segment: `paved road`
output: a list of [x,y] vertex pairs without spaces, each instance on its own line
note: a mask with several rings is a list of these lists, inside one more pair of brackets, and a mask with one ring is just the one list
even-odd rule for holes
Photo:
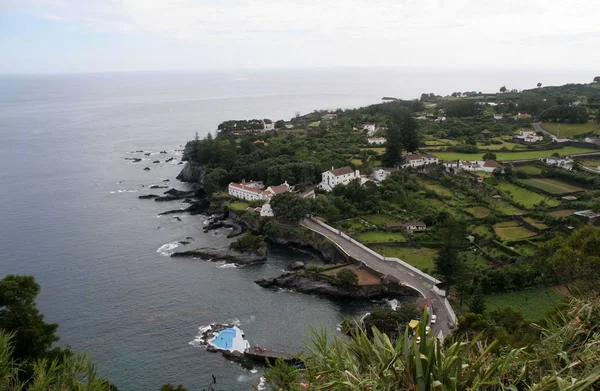
[[433,284],[425,278],[414,272],[400,263],[393,261],[384,261],[365,250],[356,244],[337,233],[331,231],[319,224],[309,219],[305,219],[300,224],[309,229],[329,238],[343,251],[350,257],[358,261],[363,263],[370,268],[382,274],[388,274],[396,278],[404,284],[418,291],[422,296],[431,298],[434,313],[437,317],[437,323],[432,325],[432,334],[438,336],[441,331],[442,336],[448,335],[451,331],[450,325],[452,322],[451,317],[444,304],[444,298],[433,291]]
[[533,125],[534,131],[539,132],[541,132],[551,137],[555,136],[555,135],[545,129],[541,126],[541,122],[534,122]]

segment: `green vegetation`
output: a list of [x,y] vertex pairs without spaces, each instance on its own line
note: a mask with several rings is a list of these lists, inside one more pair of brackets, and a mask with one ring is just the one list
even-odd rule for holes
[[543,169],[540,167],[536,165],[520,165],[514,167],[514,171],[516,172],[520,172],[524,173],[528,175],[539,175],[543,173]]
[[490,295],[485,297],[486,306],[488,310],[497,310],[509,307],[519,311],[523,313],[526,320],[535,321],[539,320],[546,314],[551,311],[564,300],[564,296],[556,292],[553,288],[548,287],[544,287],[514,292]]
[[375,225],[383,227],[389,222],[393,222],[394,219],[391,218],[385,215],[365,215],[367,216],[362,216],[362,220],[363,219],[369,223]]
[[240,201],[236,201],[228,204],[229,209],[235,212],[244,212],[249,206],[249,204],[245,202]]
[[580,187],[572,185],[556,179],[544,178],[533,178],[531,179],[519,179],[518,181],[524,184],[540,189],[549,193],[556,194],[564,194],[577,192],[585,190]]
[[479,218],[484,218],[489,216],[491,212],[487,207],[481,206],[475,206],[471,207],[464,209],[471,214],[476,218],[481,219]]
[[363,232],[355,236],[355,239],[365,244],[379,243],[398,242],[406,242],[406,238],[403,233],[399,232],[373,231],[366,231],[368,232]]
[[513,184],[508,182],[499,182],[495,187],[500,190],[514,202],[520,204],[528,209],[532,209],[539,204],[543,203],[549,207],[554,207],[560,205],[559,201],[539,194]]
[[560,209],[547,213],[551,216],[557,218],[562,218],[567,217],[573,214],[574,211],[569,209]]
[[264,237],[261,235],[254,235],[251,231],[247,231],[244,235],[240,236],[236,241],[231,244],[231,247],[239,251],[244,252],[252,252],[256,253],[265,247]]
[[[594,365],[600,358],[597,348],[600,331],[600,312],[598,299],[591,298],[572,302],[563,316],[545,326],[539,334],[527,333],[528,339],[518,341],[518,333],[523,334],[525,324],[516,314],[504,312],[494,317],[493,333],[499,336],[495,342],[491,338],[451,341],[443,344],[426,334],[425,327],[419,326],[415,332],[420,342],[410,336],[410,331],[406,329],[403,336],[392,338],[375,328],[369,331],[360,327],[356,328],[349,339],[334,336],[330,338],[325,332],[314,333],[312,341],[307,345],[308,354],[304,359],[305,367],[295,368],[279,361],[266,372],[266,380],[271,389],[297,391],[305,389],[316,390],[369,390],[378,391],[409,390],[432,391],[436,390],[457,391],[461,390],[484,391],[512,389],[579,391],[594,389],[600,380],[600,366]],[[528,349],[507,347],[501,348],[504,340],[515,343],[526,342],[530,344]],[[472,324],[482,324],[480,319]],[[511,319],[506,324],[502,319]],[[476,318],[482,315],[472,314]]]
[[394,257],[406,262],[413,266],[414,266],[423,271],[433,271],[434,267],[434,259],[437,254],[437,250],[428,248],[402,247],[375,247],[374,250],[386,257]]
[[514,221],[507,221],[509,222],[499,223],[493,226],[496,233],[502,240],[507,241],[524,239],[538,235],[536,233],[522,226],[520,222]]
[[522,213],[523,211],[517,208],[505,201],[498,201],[494,200],[490,205],[490,207],[494,209],[500,213],[507,216],[512,216],[516,214]]
[[525,217],[523,220],[535,227],[541,230],[545,230],[549,228],[550,227],[546,224],[542,222],[529,217]]
[[310,210],[309,200],[303,198],[290,192],[286,192],[273,197],[270,203],[275,217],[293,222],[297,222],[306,217]]
[[339,284],[343,287],[347,289],[358,284],[359,278],[355,271],[347,268],[343,268],[336,273],[336,277]]
[[[554,153],[558,153],[561,156],[573,155],[597,151],[596,149],[575,147],[566,147],[547,150],[532,150],[520,152],[496,152],[498,162],[499,161],[504,161],[528,159],[536,159],[546,157],[551,157]],[[433,154],[442,160],[481,160],[480,154],[451,152],[440,152],[434,151]]]
[[543,122],[542,127],[546,130],[556,135],[559,134],[568,138],[576,138],[581,135],[594,134],[600,133],[600,125],[590,122],[582,124],[566,123],[557,123]]

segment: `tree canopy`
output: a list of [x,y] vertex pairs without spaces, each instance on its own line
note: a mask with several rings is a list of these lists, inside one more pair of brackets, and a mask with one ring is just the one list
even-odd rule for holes
[[306,217],[306,216],[310,211],[310,201],[290,192],[286,192],[272,198],[270,203],[274,213],[275,217],[296,222],[297,222]]

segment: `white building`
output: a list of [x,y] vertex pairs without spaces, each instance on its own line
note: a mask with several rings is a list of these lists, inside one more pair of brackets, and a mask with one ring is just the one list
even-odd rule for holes
[[367,131],[369,135],[375,133],[376,129],[376,124],[374,123],[365,123],[363,126],[363,131]]
[[568,157],[563,158],[559,158],[552,157],[548,158],[540,158],[539,160],[543,162],[545,164],[549,166],[554,166],[568,170],[572,170],[573,168],[573,160]]
[[390,175],[391,175],[391,172],[387,170],[382,168],[378,168],[373,171],[373,177],[375,180],[380,182],[384,180]]
[[587,137],[583,140],[586,142],[591,143],[600,144],[600,137]]
[[418,167],[430,164],[436,164],[440,161],[437,157],[431,154],[412,154],[408,153],[410,154],[405,155],[405,164],[402,165],[402,167]]
[[368,138],[367,140],[369,144],[374,145],[382,145],[386,143],[386,139],[382,137],[377,137],[375,138]]
[[402,226],[405,230],[412,231],[424,231],[428,228],[424,222],[417,221],[413,221],[411,222],[407,222],[402,224]]
[[496,120],[502,120],[503,118],[503,114],[493,114],[493,119]]
[[539,136],[536,132],[532,131],[530,131],[520,130],[519,134],[514,136],[515,138],[520,139],[526,142],[530,143],[543,141],[543,136]]
[[332,166],[332,169],[328,171],[322,172],[322,181],[320,184],[321,189],[328,191],[332,191],[334,187],[340,184],[346,185],[355,180],[360,180],[360,174],[359,170],[353,171],[351,167],[345,166],[345,167],[334,169]]
[[277,186],[269,186],[266,190],[262,190],[262,182],[230,183],[228,187],[228,194],[234,197],[250,201],[257,200],[267,200],[276,195],[289,191],[290,187],[287,181],[282,184]]
[[267,202],[261,206],[260,215],[262,217],[274,217],[274,214],[269,202]]
[[465,171],[474,172],[482,172],[493,173],[497,168],[503,169],[501,164],[494,160],[484,160],[480,161],[458,161],[458,168],[453,164],[456,162],[445,162],[443,163],[446,168],[452,167],[453,168]]
[[570,141],[567,137],[563,136],[554,136],[553,134],[552,139],[553,141],[559,143],[569,142]]
[[274,124],[271,120],[271,122],[267,122],[263,120],[263,131],[265,132],[274,130]]

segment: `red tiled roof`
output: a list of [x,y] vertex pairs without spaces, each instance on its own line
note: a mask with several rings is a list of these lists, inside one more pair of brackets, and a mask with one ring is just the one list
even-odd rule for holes
[[231,187],[232,187],[247,191],[252,192],[257,194],[261,194],[262,192],[262,191],[252,187],[237,183],[233,183],[233,182],[228,185]]
[[483,166],[485,167],[489,167],[500,168],[503,166],[501,164],[494,160],[486,160]]
[[289,189],[289,185],[284,183],[284,184],[279,185],[275,186],[270,186],[267,190],[267,191],[272,193],[275,195],[287,192]]
[[335,176],[339,176],[353,173],[352,167],[346,166],[344,167],[343,167],[335,169],[328,171],[331,173]]
[[409,221],[411,222],[407,222],[403,223],[403,226],[407,227],[408,226],[417,226],[426,227],[426,224],[424,222],[418,221]]

